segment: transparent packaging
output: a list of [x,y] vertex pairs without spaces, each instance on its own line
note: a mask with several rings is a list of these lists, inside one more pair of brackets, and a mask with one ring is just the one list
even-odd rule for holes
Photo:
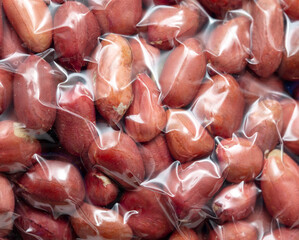
[[100,239],[115,240],[145,239],[194,240],[299,240],[299,0],[76,0],[0,0],[0,240],[71,240],[75,239],[96,240]]

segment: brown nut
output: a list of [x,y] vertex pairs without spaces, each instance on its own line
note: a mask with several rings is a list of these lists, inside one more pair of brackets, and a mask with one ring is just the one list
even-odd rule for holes
[[130,44],[133,56],[133,62],[132,67],[133,67],[132,71],[132,75],[134,76],[139,73],[145,72],[148,70],[153,73],[154,67],[157,63],[160,56],[160,50],[157,48],[148,44],[145,39],[144,39],[140,37],[135,37],[137,38],[133,38],[130,40]]
[[20,39],[16,33],[13,28],[9,23],[7,19],[4,19],[3,24],[3,33],[5,37],[3,39],[2,46],[0,47],[1,51],[1,58],[5,59],[5,62],[9,64],[13,71],[15,71],[19,65],[23,62],[26,57],[25,55],[26,51],[22,45],[22,43]]
[[16,209],[16,213],[18,216],[15,221],[15,225],[20,232],[23,240],[27,240],[38,239],[40,238],[44,240],[50,240],[54,239],[59,240],[73,240],[72,231],[70,225],[66,220],[62,218],[54,219],[54,217],[47,213],[42,211],[37,210],[23,203],[19,203]]
[[1,198],[0,205],[0,238],[5,236],[9,234],[13,227],[13,216],[15,205],[15,199],[11,184],[10,183],[4,176],[0,175],[0,194]]
[[128,240],[132,239],[132,231],[128,224],[124,220],[118,213],[112,210],[93,206],[86,203],[83,203],[78,209],[71,217],[71,222],[72,226],[79,238],[86,239],[99,239],[116,240],[114,239],[123,240]]
[[166,114],[164,109],[160,101],[159,96],[159,90],[154,81],[145,74],[138,74],[133,84],[134,99],[127,112],[125,118],[125,125],[127,134],[133,138],[137,142],[147,142],[151,140],[157,136],[164,128],[166,124]]
[[281,105],[278,101],[270,99],[264,99],[266,100],[261,99],[253,104],[247,113],[245,117],[243,128],[246,136],[250,137],[253,142],[258,146],[259,146],[263,153],[266,151],[272,151],[278,143],[280,134],[282,130],[282,109]]
[[282,6],[285,13],[291,18],[297,20],[299,20],[299,1],[297,0],[284,0],[282,1],[281,2]]
[[201,160],[197,161],[183,164],[176,167],[171,171],[164,185],[165,191],[168,195],[179,219],[186,223],[187,222],[191,223],[198,220],[201,217],[199,213],[207,202],[213,197],[215,193],[219,190],[223,183],[223,179],[219,170],[218,166],[210,160]]
[[217,26],[215,30],[211,34],[207,43],[206,49],[207,53],[207,58],[210,62],[213,68],[217,71],[231,74],[240,72],[246,67],[247,61],[249,57],[250,37],[250,19],[244,16],[240,16],[223,23],[222,25]]
[[96,18],[90,10],[83,4],[79,2],[69,1],[62,4],[58,9],[55,14],[54,20],[54,24],[53,39],[56,53],[57,53],[60,64],[64,67],[70,70],[74,70],[80,72],[81,68],[85,65],[84,58],[88,56],[91,52],[97,45],[97,38],[101,35],[99,26]]
[[299,179],[299,167],[297,163],[291,158],[286,154],[279,150],[275,149],[266,157],[262,176],[261,181],[261,188],[263,196],[264,201],[268,211],[272,217],[276,218],[283,224],[290,227],[298,227],[299,219],[299,207],[298,203],[299,199],[299,187],[298,183]]
[[216,0],[218,1],[212,0],[198,0],[208,11],[214,14],[216,14],[217,17],[223,17],[226,13],[227,11],[236,9],[241,8],[242,4],[242,0]]
[[80,173],[75,166],[69,163],[55,160],[46,160],[42,159],[37,163],[18,180],[19,192],[24,199],[32,206],[46,211],[61,214],[69,214],[75,211],[75,210],[82,202],[85,196],[85,192],[84,183]]
[[104,173],[118,182],[125,188],[130,188],[135,187],[143,181],[145,173],[144,166],[140,153],[136,144],[127,134],[121,132],[115,131],[109,131],[104,133],[96,140],[92,144],[89,149],[88,156],[91,164],[96,166]]
[[206,126],[210,133],[215,136],[219,136],[227,138],[231,137],[234,132],[239,129],[242,122],[243,117],[244,105],[245,105],[243,96],[239,85],[235,79],[230,75],[216,75],[202,85],[199,90],[198,94],[193,104],[192,109],[193,113],[202,121],[204,126]]
[[[3,24],[4,26],[5,18],[3,17],[3,13],[1,10],[0,17],[0,47],[1,45],[0,49],[2,47],[3,41],[3,36],[5,36],[4,33]],[[2,1],[2,0],[0,1],[1,9],[2,9],[3,2]]]
[[163,135],[159,135],[151,141],[147,143],[145,143],[139,146],[140,153],[144,163],[145,170],[145,174],[146,178],[151,178],[155,177],[161,172],[170,166],[173,162],[169,152],[165,138]]
[[62,146],[71,154],[77,156],[81,156],[88,151],[91,143],[96,136],[96,130],[95,126],[96,118],[95,109],[93,99],[91,94],[85,85],[79,82],[74,85],[70,86],[66,86],[60,85],[57,102],[59,107],[56,118],[55,127],[59,140]]
[[114,183],[106,176],[98,171],[93,170],[87,174],[86,175],[84,181],[85,179],[86,192],[87,196],[91,203],[95,205],[96,206],[106,206],[115,201],[117,197],[119,191],[118,188],[115,183]]
[[256,228],[248,223],[241,221],[231,223],[227,223],[223,225],[218,225],[215,229],[210,232],[209,236],[209,240],[257,240],[258,238],[258,234]]
[[61,4],[67,1],[70,1],[68,0],[46,0],[44,1],[48,4],[49,3],[50,5],[50,1],[55,2],[53,3]]
[[168,147],[171,154],[175,160],[179,160],[182,164],[197,158],[201,158],[209,155],[213,151],[214,147],[214,141],[207,131],[201,125],[192,112],[185,110],[181,109],[169,109],[167,113],[166,138]]
[[242,182],[242,183],[236,185],[232,185],[224,188],[221,192],[217,194],[213,202],[212,206],[213,210],[220,221],[223,223],[227,221],[236,221],[241,220],[249,216],[253,211],[255,206],[257,195],[257,186],[253,183],[246,183]]
[[262,240],[298,240],[299,232],[299,230],[297,229],[290,229],[282,227],[274,231],[273,232],[266,235],[264,237]]
[[280,94],[284,93],[284,88],[283,81],[279,78],[274,75],[271,76],[267,78],[258,78],[252,75],[250,72],[246,71],[246,72],[239,76],[238,80],[244,96],[245,101],[247,106],[251,105],[260,98],[269,98],[278,100],[282,97],[281,96]]
[[147,8],[148,7],[152,5],[153,1],[154,0],[142,0],[143,5]]
[[133,99],[133,94],[131,82],[132,62],[132,53],[128,41],[124,38],[118,35],[112,34],[108,34],[94,52],[92,59],[88,66],[90,77],[92,79],[94,86],[94,92],[97,110],[108,122],[117,124],[123,116],[129,107]]
[[195,10],[183,5],[174,5],[176,6],[160,7],[155,7],[148,20],[148,39],[150,44],[160,49],[164,50],[168,50],[179,44],[179,41],[186,39],[195,35],[198,29],[203,23],[199,16],[199,13]]
[[262,77],[268,77],[275,72],[277,68],[278,68],[282,58],[283,41],[284,37],[284,30],[283,13],[280,4],[278,0],[260,0],[256,1],[251,1],[251,15],[253,19],[252,36],[252,43],[251,49],[253,58],[249,67],[258,75]]
[[295,101],[290,99],[287,99],[280,102],[282,107],[283,119],[283,142],[288,149],[289,149],[296,154],[299,155],[299,101]]
[[170,236],[169,240],[203,240],[203,238],[201,234],[199,236],[194,230],[184,227],[179,230],[181,231],[176,231]]
[[154,0],[154,4],[157,5],[173,5],[178,3],[182,1],[180,0]]
[[9,72],[3,69],[0,69],[0,115],[10,106],[12,99],[12,89],[13,81],[12,74]]
[[[299,21],[292,22],[288,21],[287,24],[286,28],[285,41],[285,47],[281,63],[279,70],[279,73],[282,78],[289,81],[298,81],[299,79],[299,50],[297,47],[299,40]],[[298,16],[299,14],[299,1],[297,1],[298,7]]]
[[234,136],[233,138],[227,139],[222,140],[218,145],[216,149],[217,158],[219,162],[220,167],[223,172],[223,174],[227,181],[235,183],[239,183],[243,181],[247,182],[254,181],[257,176],[261,173],[263,166],[264,161],[263,158],[263,153],[259,147],[250,141],[244,138],[239,138]]
[[0,172],[14,173],[18,172],[23,171],[33,163],[33,155],[41,153],[41,146],[39,142],[31,137],[22,124],[8,120],[0,121]]
[[3,0],[3,7],[7,17],[12,25],[19,36],[25,43],[27,47],[31,50],[35,52],[40,52],[44,51],[50,47],[52,40],[52,31],[53,27],[51,14],[46,4],[43,0]]
[[128,35],[132,35],[136,33],[136,25],[140,20],[142,16],[142,0],[106,0],[102,1],[94,0],[88,0],[89,5],[96,17],[100,26],[104,33],[108,33],[108,32],[121,34]]
[[130,211],[136,212],[128,216],[128,223],[137,237],[150,240],[160,239],[167,236],[173,229],[173,227],[168,217],[165,213],[163,209],[167,207],[165,200],[163,195],[157,192],[143,188],[139,188],[134,191],[130,192],[126,192],[122,197],[120,201],[121,208],[123,209],[123,215]]
[[264,206],[256,206],[254,211],[249,217],[245,219],[245,221],[256,227],[259,233],[259,236],[260,238],[270,231],[275,228],[275,224],[272,224],[272,218],[267,211]]
[[189,38],[180,45],[170,54],[165,63],[159,81],[161,88],[163,103],[170,107],[175,108],[183,107],[187,105],[193,100],[196,95],[198,91],[203,78],[206,72],[206,61],[200,42],[194,38]]
[[27,128],[33,129],[46,132],[50,129],[54,123],[56,115],[55,103],[56,101],[56,84],[51,74],[52,68],[45,60],[35,55],[31,55],[21,64],[19,66],[14,76],[13,90],[14,94],[14,107],[15,113],[19,121],[25,124]]

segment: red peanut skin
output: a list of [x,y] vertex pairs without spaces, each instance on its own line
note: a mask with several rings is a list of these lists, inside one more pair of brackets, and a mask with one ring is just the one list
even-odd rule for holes
[[299,101],[295,101],[290,99],[288,99],[281,101],[281,102],[283,117],[283,142],[288,149],[289,149],[296,154],[299,155]]
[[185,110],[173,109],[169,109],[167,112],[166,139],[169,150],[174,159],[184,163],[195,159],[204,157],[208,155],[213,151],[214,147],[214,141],[207,131],[201,125],[199,121],[195,117],[192,112]]
[[190,163],[186,163],[172,170],[166,182],[165,190],[169,191],[169,196],[179,219],[185,222],[191,222],[195,221],[200,217],[198,213],[204,206],[214,195],[220,188],[223,183],[223,178],[222,178],[217,165],[212,162],[208,160],[203,160]]
[[299,20],[299,1],[297,0],[282,0],[281,2],[283,9],[287,15],[291,18],[295,20]]
[[117,124],[126,112],[133,100],[133,93],[131,81],[132,67],[132,60],[133,62],[132,53],[128,41],[124,38],[118,35],[112,34],[106,35],[106,37],[96,49],[93,54],[92,60],[88,66],[90,77],[94,85],[95,104],[100,114],[111,124]]
[[282,109],[281,105],[278,101],[270,99],[265,99],[254,103],[251,107],[246,115],[244,122],[243,130],[247,137],[254,137],[250,139],[258,146],[259,146],[263,153],[268,150],[269,151],[273,150],[278,143],[279,139],[279,135],[282,130]]
[[290,227],[298,227],[299,213],[299,207],[298,203],[299,195],[299,187],[298,183],[299,179],[299,167],[297,163],[286,154],[275,148],[268,156],[265,160],[265,163],[261,180],[261,188],[264,200],[266,206],[268,211],[272,217],[276,218],[283,224]]
[[237,221],[239,222],[227,223],[225,224],[221,226],[221,225],[217,226],[214,230],[210,232],[209,236],[209,240],[257,240],[258,238],[258,234],[256,228],[251,225],[248,223],[241,221]]
[[84,174],[86,173],[86,169],[82,162],[83,160],[79,157],[74,156],[66,152],[64,148],[60,147],[61,146],[57,143],[55,144],[43,144],[42,152],[41,157],[46,159],[49,160],[56,160],[65,162],[73,164],[74,166],[78,168],[81,173]]
[[23,171],[33,163],[33,155],[41,153],[41,147],[40,143],[36,140],[29,136],[22,124],[9,120],[0,121],[0,172],[14,173],[18,172]]
[[45,212],[37,210],[24,204],[19,204],[16,209],[16,212],[19,216],[16,218],[15,223],[16,226],[20,232],[23,240],[34,240],[38,238],[38,237],[44,240],[50,240],[54,239],[61,240],[73,240],[72,231],[70,225],[66,220],[61,218],[55,219],[49,214]]
[[[279,70],[279,73],[282,78],[289,81],[298,81],[299,79],[299,50],[297,47],[299,40],[299,21],[292,22],[288,21],[287,24],[286,28],[285,41],[285,47],[281,63]],[[299,14],[299,1],[297,1],[298,3],[298,16]],[[298,18],[299,20],[299,15]]]
[[177,41],[183,41],[183,40],[196,34],[197,30],[200,26],[202,24],[197,11],[182,5],[176,5],[163,8],[157,7],[153,9],[153,12],[150,16],[148,20],[148,39],[150,44],[162,50],[169,50],[178,45],[180,43]]
[[19,179],[18,184],[20,188],[20,193],[25,200],[31,205],[37,208],[50,212],[65,214],[69,214],[75,211],[76,207],[81,204],[85,196],[84,182],[79,172],[76,167],[69,163],[55,160],[43,160],[35,165]]
[[135,142],[126,134],[121,132],[115,131],[110,131],[101,135],[100,138],[93,142],[89,149],[88,156],[92,165],[94,165],[97,167],[107,175],[115,180],[123,186],[123,187],[128,188],[136,187],[136,184],[140,184],[144,179],[145,173],[143,161],[140,154],[137,146]]
[[179,3],[180,2],[182,1],[180,0],[154,0],[154,4],[157,5],[174,5]]
[[59,139],[62,146],[71,154],[76,156],[80,156],[87,152],[89,148],[91,143],[96,136],[96,130],[95,125],[96,121],[95,110],[93,99],[91,94],[87,88],[84,84],[79,82],[71,87],[67,86],[65,89],[61,88],[60,96],[59,96],[57,101],[60,108],[58,110],[55,124],[55,128]]
[[61,4],[69,0],[48,0],[46,1],[51,1],[55,3]]
[[79,208],[75,214],[71,218],[71,223],[73,228],[78,236],[82,239],[103,239],[112,240],[116,239],[121,240],[128,240],[132,239],[132,231],[130,227],[118,213],[112,210],[93,206],[86,203],[83,203]]
[[119,191],[118,188],[108,177],[101,173],[97,171],[93,170],[86,175],[85,178],[86,193],[91,203],[96,206],[106,206],[111,203],[115,201],[117,197]]
[[[91,12],[89,8],[88,7],[89,12],[86,15],[87,29],[88,39],[87,37],[87,42],[85,50],[85,54],[84,57],[88,57],[90,56],[92,52],[98,44],[98,39],[101,35],[101,29],[94,14]],[[86,64],[87,63],[84,63],[84,67]],[[83,1],[84,3],[84,0]]]
[[166,113],[163,107],[159,98],[160,92],[154,81],[149,77],[145,74],[138,74],[133,84],[133,89],[134,97],[133,101],[128,110],[125,117],[125,125],[127,133],[130,136],[137,142],[147,142],[151,140],[157,136],[164,128],[166,124]]
[[56,84],[51,74],[52,68],[45,60],[35,55],[31,55],[21,64],[19,66],[14,77],[13,89],[14,95],[14,107],[15,113],[19,121],[25,124],[27,128],[44,131],[48,131],[54,123],[56,115],[55,103],[56,97]]
[[130,40],[130,44],[132,52],[133,57],[132,70],[132,75],[134,76],[139,73],[150,71],[153,71],[153,68],[156,63],[157,65],[157,62],[160,56],[160,50],[157,48],[148,44],[145,39],[141,38],[133,38]]
[[212,207],[215,213],[219,220],[223,223],[227,221],[236,221],[241,220],[249,216],[253,211],[255,206],[257,195],[257,189],[255,183],[241,183],[236,185],[232,185],[224,188],[221,192],[217,194],[213,202]]
[[[1,222],[0,229],[0,240],[2,239],[6,240],[6,238],[1,238],[1,236],[5,237],[6,236],[10,234],[8,233],[11,233],[13,229],[13,223],[14,225],[13,218],[13,212],[9,213],[0,214],[0,224]],[[2,215],[4,216],[1,216]]]
[[203,238],[201,234],[199,235],[197,235],[195,231],[191,229],[185,228],[185,227],[179,230],[181,231],[176,231],[170,236],[169,240],[203,240]]
[[15,199],[11,184],[10,183],[4,176],[0,175],[0,199],[1,197],[0,206],[0,238],[5,236],[12,230],[13,226],[13,214],[15,206]]
[[274,229],[275,228],[275,224],[276,223],[272,224],[272,218],[267,211],[264,206],[256,206],[255,210],[254,211],[249,217],[245,219],[245,221],[256,227],[259,233],[259,239],[267,233]]
[[252,2],[251,9],[251,15],[253,19],[252,34],[252,44],[251,48],[253,60],[252,59],[253,63],[248,66],[258,75],[262,77],[268,77],[276,71],[280,64],[282,58],[282,54],[284,34],[284,27],[282,10],[278,0],[259,0],[256,2]]
[[0,175],[0,188],[1,198],[0,209],[0,213],[10,212],[14,212],[15,204],[15,200],[14,195],[11,184],[10,183],[3,175]]
[[159,81],[161,88],[163,103],[173,108],[178,108],[186,106],[193,100],[196,95],[198,91],[203,78],[206,72],[206,59],[202,48],[200,43],[197,39],[193,38],[189,38],[180,45],[170,54],[165,63]]
[[146,8],[151,6],[153,2],[153,0],[142,0],[143,6]]
[[165,138],[163,135],[159,135],[151,141],[147,143],[145,143],[139,146],[140,153],[144,163],[145,170],[145,174],[146,178],[151,178],[155,177],[161,172],[170,166],[173,162],[171,156],[169,152]]
[[148,189],[144,188],[140,188],[131,192],[127,192],[121,197],[120,204],[123,209],[122,215],[129,211],[134,210],[138,212],[138,213],[130,215],[128,219],[128,223],[137,237],[150,240],[160,239],[167,236],[173,229],[172,224],[163,210],[166,206],[165,205],[165,200],[163,195]]
[[235,79],[230,75],[217,75],[212,77],[212,79],[208,81],[201,86],[193,104],[192,109],[193,113],[203,122],[203,125],[207,125],[207,128],[212,135],[227,138],[231,137],[234,132],[239,129],[242,122],[245,103],[244,102],[244,98],[239,85]]
[[299,230],[297,229],[288,229],[283,227],[276,230],[271,233],[267,234],[262,240],[298,240],[299,232]]
[[10,106],[12,99],[12,84],[13,78],[11,73],[3,69],[0,69],[0,114],[1,114]]
[[104,34],[109,32],[114,33],[126,35],[134,35],[136,32],[136,27],[137,23],[141,20],[142,14],[142,0],[106,0],[102,1],[94,0],[88,0],[89,5],[97,19],[100,26]]
[[53,27],[51,14],[46,4],[43,0],[3,0],[3,7],[7,17],[12,25],[19,36],[25,43],[27,47],[31,50],[35,52],[42,52],[49,48],[51,44],[52,40],[52,31]]
[[212,68],[218,71],[231,74],[240,72],[246,67],[249,56],[250,38],[250,19],[244,16],[240,16],[223,23],[223,24],[218,26],[211,34],[207,43],[206,49],[207,53],[207,59],[211,62]]
[[[70,70],[73,70],[80,73],[81,68],[85,65],[84,58],[90,54],[93,49],[97,46],[97,39],[100,35],[100,28],[94,15],[86,6],[79,2],[68,1],[70,2],[66,2],[59,7],[55,15],[54,20],[54,28],[53,37],[55,49],[59,58],[59,61],[62,66]],[[82,16],[79,18],[74,16]]]
[[281,97],[274,92],[283,93],[284,93],[284,90],[283,81],[279,78],[273,75],[268,78],[258,78],[251,74],[250,72],[246,71],[246,72],[239,76],[238,80],[244,96],[245,101],[247,106],[251,105],[260,98],[267,98],[276,99],[277,101]]
[[3,37],[4,35],[4,31],[3,26],[4,22],[3,19],[2,6],[3,2],[4,1],[0,0],[1,13],[0,14],[0,46],[2,46],[4,37]]
[[263,157],[263,153],[259,147],[250,141],[244,138],[233,137],[228,139],[223,139],[218,145],[216,149],[216,153],[219,164],[222,171],[227,181],[234,183],[247,182],[254,181],[257,176],[261,173],[263,166],[264,161]]
[[24,47],[23,48],[22,43],[20,39],[16,33],[13,28],[9,23],[9,21],[5,18],[3,22],[3,35],[5,36],[3,39],[1,47],[0,46],[1,52],[1,58],[6,59],[5,61],[10,64],[13,70],[17,69],[18,66],[23,62],[26,57],[25,56],[26,51]]
[[227,11],[236,9],[241,8],[242,4],[242,0],[198,0],[208,11],[214,14],[218,17],[223,17],[226,13]]

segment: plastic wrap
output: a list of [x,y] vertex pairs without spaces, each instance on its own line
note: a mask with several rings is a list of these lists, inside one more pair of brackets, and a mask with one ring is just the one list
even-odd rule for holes
[[70,240],[74,239],[97,240],[161,239],[178,240],[299,240],[299,0],[293,0],[94,0],[68,1],[64,0],[0,0],[0,116],[0,240]]

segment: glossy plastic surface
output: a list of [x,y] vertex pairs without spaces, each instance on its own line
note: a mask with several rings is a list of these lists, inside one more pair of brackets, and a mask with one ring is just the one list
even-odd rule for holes
[[0,240],[100,240],[165,240],[299,240],[299,0],[21,0],[0,0]]

